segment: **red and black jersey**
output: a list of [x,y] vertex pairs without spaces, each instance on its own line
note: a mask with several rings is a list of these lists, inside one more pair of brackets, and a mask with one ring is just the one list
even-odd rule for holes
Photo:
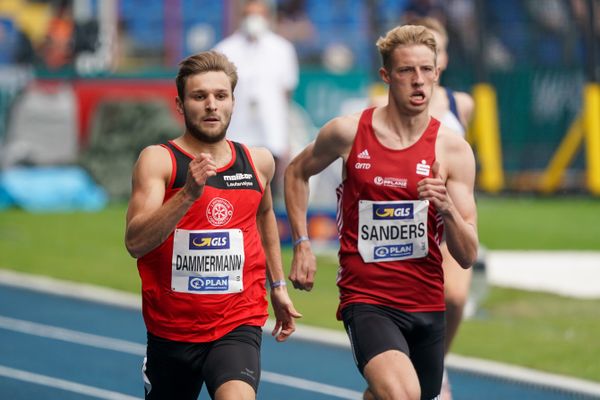
[[[232,151],[232,158],[228,165],[218,169],[217,175],[209,178],[202,194],[178,223],[174,232],[159,246],[138,260],[138,268],[142,282],[143,315],[148,331],[157,336],[175,341],[194,342],[206,342],[218,339],[238,326],[245,324],[259,326],[264,324],[268,316],[265,283],[266,260],[256,224],[256,215],[264,192],[248,149],[239,143],[228,141]],[[170,153],[173,165],[170,182],[167,187],[164,202],[168,201],[185,183],[189,163],[194,157],[172,142],[163,145]]]
[[391,149],[384,146],[375,135],[372,124],[373,109],[366,109],[361,116],[354,141],[345,165],[346,177],[338,190],[338,222],[340,233],[340,272],[338,278],[340,293],[340,309],[351,303],[365,303],[383,305],[409,312],[441,311],[445,309],[443,281],[442,259],[439,247],[443,229],[443,223],[434,206],[418,200],[417,182],[430,175],[430,170],[435,161],[435,146],[440,122],[432,118],[423,134],[415,144],[403,149]]

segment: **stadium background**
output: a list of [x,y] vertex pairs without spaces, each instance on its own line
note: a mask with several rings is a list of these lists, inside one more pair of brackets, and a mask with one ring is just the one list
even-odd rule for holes
[[[470,91],[478,81],[488,80],[496,90],[501,141],[502,167],[507,179],[501,189],[533,192],[537,189],[535,177],[546,168],[564,136],[582,108],[582,96],[586,75],[586,25],[589,14],[584,8],[596,0],[494,0],[490,1],[458,0],[437,1],[433,0],[278,0],[272,2],[277,11],[276,29],[295,43],[301,63],[300,84],[293,99],[306,114],[310,126],[317,127],[343,110],[349,99],[366,98],[377,77],[379,62],[374,43],[377,37],[398,23],[410,12],[440,17],[448,28],[450,64],[442,83],[458,90]],[[66,33],[52,28],[61,6],[69,7],[70,1],[32,0],[1,0],[0,5],[0,90],[2,94],[0,137],[6,137],[14,100],[35,81],[68,83],[60,90],[74,93],[73,111],[76,115],[77,150],[85,150],[91,133],[97,104],[104,97],[136,98],[134,93],[124,96],[129,84],[145,87],[172,106],[172,78],[179,60],[192,53],[210,48],[235,28],[238,16],[239,0],[76,0],[66,12]],[[585,190],[581,173],[586,165],[580,152],[570,165],[568,178],[560,186],[575,190]],[[43,47],[49,36],[68,41],[64,55]]]
[[[238,0],[76,0],[65,20],[56,21],[56,10],[69,2],[32,0],[0,0],[0,250],[0,267],[82,281],[89,281],[135,291],[139,278],[124,266],[133,266],[122,245],[123,200],[128,196],[131,166],[143,146],[181,134],[181,125],[173,110],[175,91],[173,82],[178,60],[196,51],[207,49],[233,30],[237,20]],[[586,88],[599,71],[590,67],[590,44],[599,45],[597,21],[593,41],[584,26],[599,17],[599,0],[395,0],[281,0],[272,2],[279,12],[277,28],[294,42],[301,61],[300,85],[294,93],[295,110],[290,132],[296,146],[302,146],[328,118],[363,105],[377,82],[378,57],[373,44],[378,36],[399,22],[411,10],[422,6],[444,19],[450,34],[450,67],[443,76],[443,83],[458,90],[472,91],[482,82],[489,82],[496,93],[498,122],[501,186],[477,185],[480,210],[505,199],[516,205],[532,201],[531,211],[572,195],[586,202],[563,207],[561,216],[579,211],[585,214],[577,228],[572,231],[545,216],[548,225],[536,225],[523,235],[551,243],[539,249],[593,250],[597,266],[598,200],[585,178],[589,167],[580,126]],[[335,237],[329,202],[323,208],[312,207],[311,235],[326,240]],[[585,377],[596,380],[597,342],[577,333],[563,340],[568,350],[573,336],[586,350],[570,350],[588,356],[590,372]],[[549,196],[540,197],[544,175],[561,148],[569,150],[562,158],[566,171],[559,171]],[[503,236],[518,236],[517,221],[499,214],[496,224],[503,223]],[[533,307],[536,316],[543,304],[555,310],[572,300],[544,298]],[[553,233],[574,237],[576,247],[564,247],[549,240]],[[490,348],[486,334],[466,332],[470,342],[479,337],[481,350]],[[48,51],[49,35],[66,45],[62,51]],[[87,248],[103,248],[96,253],[97,265],[81,254]],[[538,324],[533,316],[527,316],[526,339]],[[96,214],[57,214],[53,211],[102,210]],[[333,283],[335,270],[321,270],[319,277]],[[581,319],[565,322],[567,333],[579,328]],[[480,172],[484,163],[472,131],[470,137],[478,156]],[[497,336],[513,337],[516,327],[511,326]],[[562,271],[562,281],[572,281],[575,273]],[[89,276],[79,272],[79,266],[90,263]],[[551,359],[543,366],[562,366],[568,364]],[[590,114],[600,119],[599,102]],[[589,302],[589,320],[598,313]],[[500,292],[507,298],[517,299],[520,294]],[[521,222],[537,216],[519,213]],[[322,302],[335,304],[334,293]],[[596,3],[595,14],[584,9]],[[529,354],[540,343],[529,343]],[[491,224],[481,223],[481,235]],[[286,223],[280,225],[285,242]],[[571,137],[571,146],[565,146],[565,137]],[[329,313],[321,318],[333,323]],[[587,279],[592,287],[596,275]],[[575,358],[564,354],[559,360]],[[490,245],[495,250],[508,248]]]

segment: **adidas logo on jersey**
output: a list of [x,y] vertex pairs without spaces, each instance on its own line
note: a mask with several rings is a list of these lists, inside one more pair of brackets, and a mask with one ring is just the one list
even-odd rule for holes
[[367,149],[365,149],[357,155],[357,158],[362,159],[370,159],[370,157],[369,153]]

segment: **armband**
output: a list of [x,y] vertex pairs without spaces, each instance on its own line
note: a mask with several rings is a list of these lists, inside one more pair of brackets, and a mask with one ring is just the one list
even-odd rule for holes
[[277,280],[272,282],[271,281],[270,288],[272,289],[279,288],[277,287],[287,286],[287,284],[285,280]]
[[309,241],[310,240],[308,236],[300,236],[298,239],[293,242],[293,246],[294,248],[298,246],[301,242],[305,241]]

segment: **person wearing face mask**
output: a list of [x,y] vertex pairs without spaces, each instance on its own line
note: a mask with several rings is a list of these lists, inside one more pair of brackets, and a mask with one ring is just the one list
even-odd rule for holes
[[276,175],[273,182],[273,195],[276,200],[281,194],[281,177],[282,169],[287,163],[289,152],[288,115],[291,96],[298,83],[299,68],[296,51],[291,42],[270,30],[270,7],[264,0],[247,0],[242,9],[242,18],[239,28],[232,34],[215,45],[214,49],[225,54],[238,68],[239,82],[234,94],[236,101],[236,107],[228,133],[232,139],[240,141],[252,146],[264,146],[272,152],[276,163]]

